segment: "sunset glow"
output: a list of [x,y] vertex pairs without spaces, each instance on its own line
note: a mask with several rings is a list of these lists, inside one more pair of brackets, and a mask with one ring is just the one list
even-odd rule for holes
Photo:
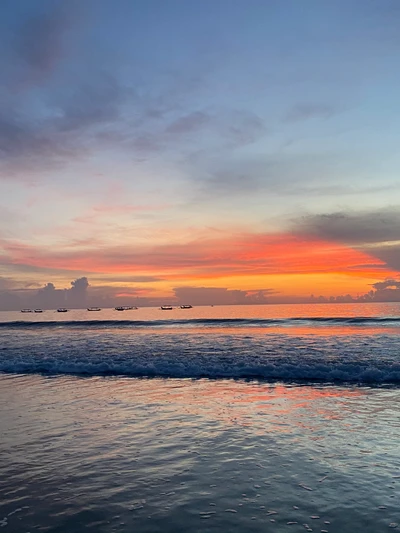
[[153,10],[134,2],[115,8],[111,2],[66,3],[41,0],[36,3],[22,2],[20,10],[8,2],[1,19],[4,87],[0,101],[0,309],[18,309],[34,295],[80,287],[82,304],[113,306],[134,300],[143,305],[158,305],[160,301],[179,302],[190,297],[201,303],[270,303],[341,299],[368,301],[400,300],[400,221],[398,175],[400,162],[396,138],[400,108],[395,88],[400,80],[392,65],[399,52],[390,35],[397,35],[396,16],[362,3],[362,12],[338,2],[328,7],[312,1],[309,5],[256,3],[249,10],[243,3],[216,2],[203,9],[201,2],[153,2]]

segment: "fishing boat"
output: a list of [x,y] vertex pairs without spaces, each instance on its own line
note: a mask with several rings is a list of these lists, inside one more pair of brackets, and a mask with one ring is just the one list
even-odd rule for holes
[[64,308],[59,308],[58,307],[57,312],[62,313],[68,312],[68,309]]
[[114,308],[116,311],[124,311],[125,309],[126,308],[122,306],[118,306]]
[[33,312],[32,309],[23,309],[22,308],[21,313],[31,313]]
[[97,307],[91,307],[86,309],[88,310],[86,311],[101,311],[101,308]]
[[41,313],[44,311],[42,309],[36,308],[38,309],[34,309],[34,313]]
[[161,310],[171,310],[174,308],[171,306],[161,306]]
[[183,309],[190,309],[194,307],[191,305],[181,305],[180,308]]

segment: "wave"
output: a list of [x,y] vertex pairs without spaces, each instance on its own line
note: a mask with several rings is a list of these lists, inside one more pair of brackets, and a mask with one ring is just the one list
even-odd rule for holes
[[185,363],[173,359],[152,361],[132,361],[92,360],[82,358],[77,360],[65,360],[47,359],[32,361],[10,361],[0,363],[0,372],[6,373],[29,374],[34,373],[54,375],[101,376],[117,376],[159,378],[186,378],[197,379],[201,378],[220,379],[253,379],[279,381],[299,381],[332,383],[339,382],[350,382],[374,384],[400,384],[400,365],[394,366],[347,364],[332,365],[327,363],[309,364],[305,362],[300,363],[270,362],[266,361],[262,362],[243,361],[228,365],[222,361],[185,361]]
[[229,332],[212,335],[205,333],[188,334],[182,330],[167,334],[148,331],[139,335],[131,335],[128,330],[115,335],[109,331],[81,333],[70,330],[61,336],[51,332],[35,336],[25,333],[5,335],[0,347],[0,372],[22,374],[39,373],[53,375],[154,377],[165,378],[255,379],[277,381],[338,382],[351,382],[365,384],[400,384],[400,335],[350,335],[343,337],[316,338],[308,336],[290,336],[273,333],[263,336],[239,335]]
[[175,327],[252,327],[267,328],[272,326],[325,325],[362,326],[381,325],[400,326],[400,317],[396,316],[388,317],[300,317],[268,319],[266,318],[211,318],[156,320],[81,320],[59,321],[16,321],[0,322],[0,329],[29,329],[52,328],[66,328],[101,329],[120,328]]

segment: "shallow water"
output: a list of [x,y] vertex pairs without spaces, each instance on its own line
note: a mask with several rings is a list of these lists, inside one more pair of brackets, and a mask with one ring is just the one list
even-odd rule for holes
[[156,532],[292,532],[309,530],[347,533],[388,531],[400,522],[399,505],[400,459],[399,389],[355,386],[269,384],[251,381],[171,379],[143,379],[119,377],[93,377],[22,375],[0,375],[0,401],[2,405],[0,452],[0,524],[10,533],[39,531]]

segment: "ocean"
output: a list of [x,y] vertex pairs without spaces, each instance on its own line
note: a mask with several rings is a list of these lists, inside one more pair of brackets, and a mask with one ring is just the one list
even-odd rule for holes
[[399,497],[400,473],[400,303],[386,304],[336,304],[199,307],[166,311],[149,307],[119,312],[114,310],[29,313],[0,312],[0,398],[1,408],[0,469],[0,526],[13,533],[94,531],[99,532],[173,533],[184,532],[301,532],[379,533],[400,527]]

